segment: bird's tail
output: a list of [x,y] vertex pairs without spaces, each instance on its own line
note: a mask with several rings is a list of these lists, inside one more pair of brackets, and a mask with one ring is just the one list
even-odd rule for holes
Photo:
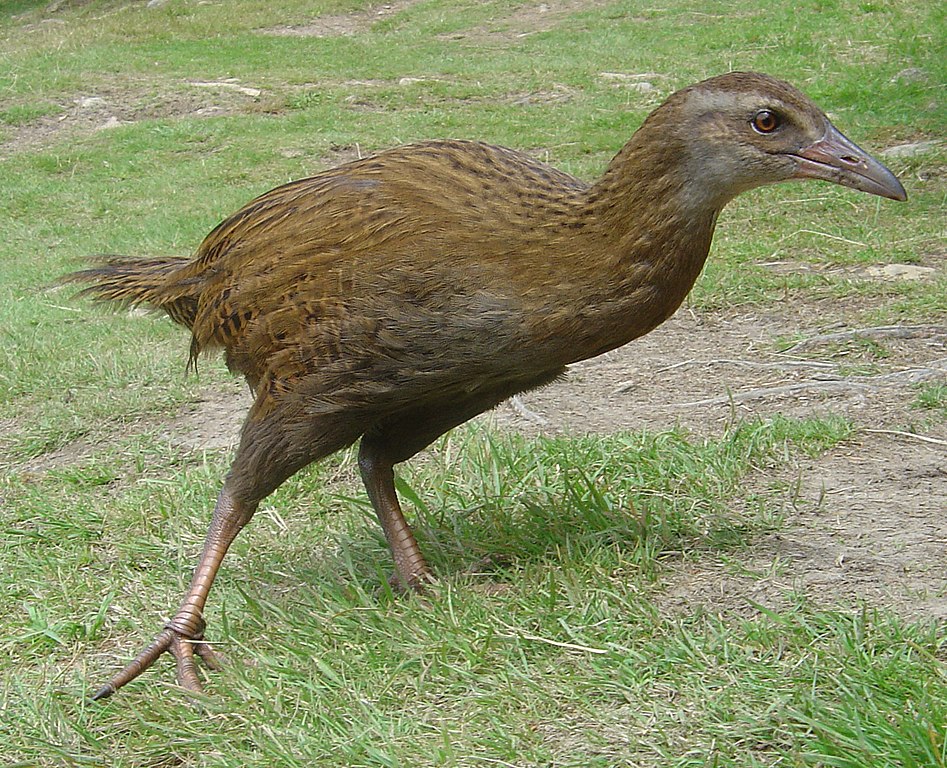
[[189,328],[193,327],[197,311],[200,287],[191,281],[177,279],[175,274],[191,261],[186,257],[170,257],[146,259],[130,259],[111,256],[96,266],[66,275],[61,282],[90,284],[78,295],[91,296],[95,301],[111,302],[128,306],[142,305],[166,312],[172,320]]

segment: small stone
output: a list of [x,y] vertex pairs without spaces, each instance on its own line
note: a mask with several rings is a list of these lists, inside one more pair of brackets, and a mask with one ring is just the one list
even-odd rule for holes
[[624,87],[640,93],[648,93],[654,91],[655,87],[651,82],[645,81],[629,83]]
[[604,79],[608,80],[623,81],[640,81],[653,79],[660,76],[656,73],[651,72],[641,73],[604,72],[600,72],[599,76]]
[[201,81],[191,81],[189,84],[194,87],[205,88],[216,88],[220,89],[233,90],[250,97],[257,98],[263,93],[260,89],[240,85],[232,79],[222,81],[211,81],[207,82]]
[[78,103],[79,108],[84,110],[91,109],[98,109],[106,106],[106,100],[100,97],[87,97],[79,100]]
[[920,68],[914,67],[910,67],[902,70],[892,77],[891,82],[914,83],[928,81],[928,75],[926,71]]
[[655,73],[632,73],[610,72],[602,72],[598,74],[602,79],[613,82],[616,86],[640,93],[650,93],[658,90],[651,80],[661,76]]
[[105,122],[97,126],[96,130],[106,130],[114,128],[119,127],[124,124],[121,120],[114,116],[110,116]]
[[933,140],[923,141],[897,145],[881,151],[880,154],[888,158],[901,158],[914,157],[934,149],[938,146],[940,142]]
[[934,268],[907,264],[888,264],[883,266],[871,266],[866,269],[866,273],[870,276],[888,280],[922,280],[931,277],[936,270]]

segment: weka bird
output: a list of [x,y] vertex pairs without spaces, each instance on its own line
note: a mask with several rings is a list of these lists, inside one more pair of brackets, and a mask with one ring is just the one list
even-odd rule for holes
[[102,699],[136,677],[167,650],[176,658],[179,684],[199,691],[194,653],[215,668],[217,659],[203,639],[205,602],[228,547],[267,495],[298,470],[361,439],[357,464],[391,549],[397,578],[403,587],[418,588],[430,573],[396,497],[393,467],[418,453],[445,432],[517,393],[551,383],[572,363],[604,353],[649,332],[675,312],[699,275],[708,253],[717,216],[731,198],[756,186],[793,179],[820,179],[896,200],[906,200],[904,188],[887,169],[837,131],[816,104],[790,85],[759,73],[729,73],[680,90],[654,111],[610,163],[601,179],[590,185],[517,151],[472,141],[432,141],[396,148],[272,189],[226,219],[206,237],[194,259],[111,260],[67,278],[92,284],[84,291],[100,299],[154,307],[191,330],[191,360],[208,348],[222,347],[229,370],[243,374],[255,394],[233,463],[217,502],[201,557],[182,605],[150,646],[94,695]]

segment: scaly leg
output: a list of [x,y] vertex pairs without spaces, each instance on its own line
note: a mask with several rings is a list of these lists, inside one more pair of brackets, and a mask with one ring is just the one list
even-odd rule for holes
[[381,524],[394,559],[397,581],[403,589],[418,589],[431,578],[430,571],[421,553],[416,540],[402,512],[395,490],[393,464],[378,444],[366,435],[361,442],[358,460],[362,478],[371,502]]
[[175,615],[149,646],[94,694],[93,700],[105,699],[141,674],[153,664],[161,654],[167,651],[177,660],[177,683],[188,690],[198,692],[202,689],[194,660],[195,652],[212,669],[219,669],[219,662],[210,645],[202,641],[205,624],[202,616],[209,592],[224,557],[230,545],[255,512],[256,504],[250,505],[235,500],[226,483],[218,498],[199,563],[193,575],[187,594]]
[[464,400],[449,399],[439,403],[426,403],[423,409],[407,411],[376,425],[362,436],[358,460],[362,478],[372,504],[381,524],[394,559],[397,580],[403,588],[419,589],[424,583],[431,580],[431,573],[420,551],[415,538],[403,515],[395,490],[393,466],[412,457],[450,429],[487,410],[516,392],[544,385],[558,377],[564,371],[554,370],[539,374],[530,380],[504,383],[496,388],[483,390]]

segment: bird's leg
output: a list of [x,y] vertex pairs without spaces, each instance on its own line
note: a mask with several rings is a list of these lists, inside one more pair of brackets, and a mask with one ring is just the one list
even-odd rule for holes
[[448,399],[441,402],[429,403],[414,411],[407,411],[374,427],[362,436],[358,459],[361,475],[373,507],[380,521],[394,559],[397,582],[403,588],[419,589],[432,578],[430,570],[404,517],[395,491],[393,467],[417,454],[444,433],[518,392],[545,385],[559,377],[565,369],[553,369],[527,379],[507,382],[506,386],[485,390],[463,400]]
[[417,590],[431,578],[430,571],[421,553],[414,535],[403,515],[396,493],[394,482],[393,463],[382,448],[367,436],[361,440],[358,461],[362,478],[371,502],[380,522],[394,559],[397,580],[401,588]]
[[218,498],[199,563],[193,574],[190,586],[178,611],[149,646],[94,694],[93,700],[104,699],[145,671],[166,651],[175,657],[177,664],[177,680],[179,685],[191,691],[200,691],[202,687],[198,677],[194,656],[195,652],[212,670],[219,667],[218,660],[210,645],[203,641],[205,623],[202,615],[209,592],[227,550],[239,532],[251,518],[257,506],[238,501],[226,483]]

